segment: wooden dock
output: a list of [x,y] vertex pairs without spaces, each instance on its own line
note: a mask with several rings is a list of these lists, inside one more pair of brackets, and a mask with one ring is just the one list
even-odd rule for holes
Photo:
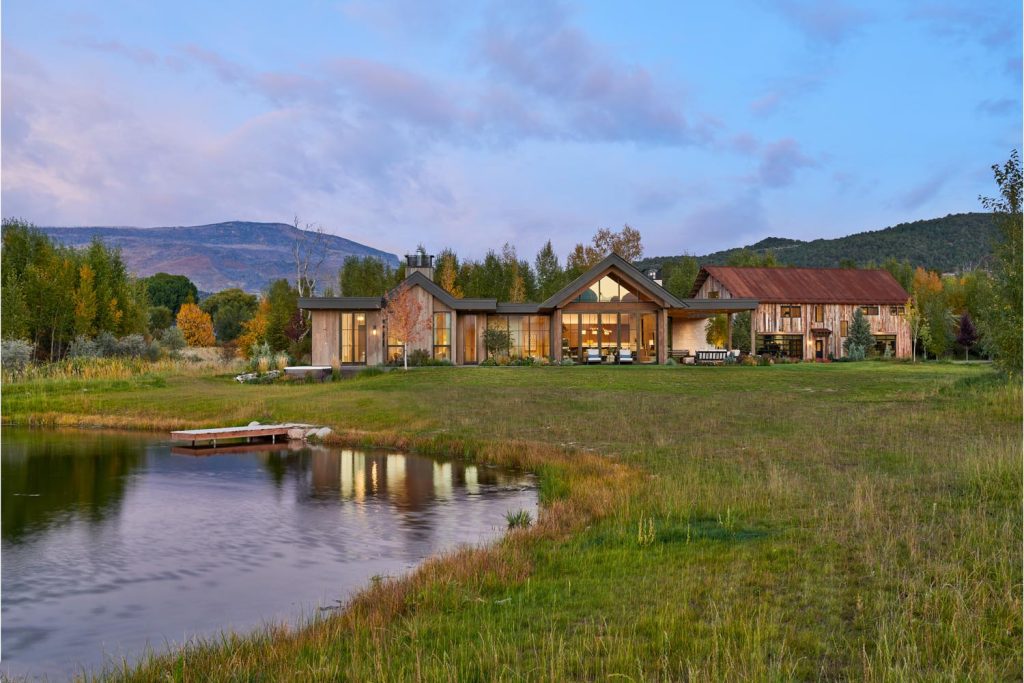
[[240,439],[270,438],[271,443],[276,443],[279,437],[288,438],[289,430],[309,426],[307,425],[285,424],[276,424],[272,425],[259,425],[174,431],[170,432],[171,439],[177,441],[188,441],[194,447],[197,442],[211,442],[213,447],[217,447],[217,441]]

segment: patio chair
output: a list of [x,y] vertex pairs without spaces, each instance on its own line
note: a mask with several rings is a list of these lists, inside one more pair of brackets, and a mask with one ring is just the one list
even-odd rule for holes
[[603,359],[602,358],[600,350],[597,348],[588,348],[587,351],[585,360],[586,364],[601,364]]
[[619,349],[618,360],[618,364],[633,364],[633,356],[631,350],[626,348]]

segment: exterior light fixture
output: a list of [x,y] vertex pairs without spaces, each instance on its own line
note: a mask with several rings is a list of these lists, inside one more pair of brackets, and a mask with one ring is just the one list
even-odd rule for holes
[[377,326],[375,323],[372,328],[372,335],[375,336],[377,335]]

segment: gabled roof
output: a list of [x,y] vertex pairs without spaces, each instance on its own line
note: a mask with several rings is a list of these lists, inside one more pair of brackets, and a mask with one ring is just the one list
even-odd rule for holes
[[733,297],[756,299],[763,303],[873,304],[899,305],[906,302],[910,296],[888,271],[880,270],[805,268],[733,267],[708,265],[701,268],[690,295],[695,296],[709,275],[719,281]]
[[610,267],[616,268],[624,273],[641,289],[645,291],[648,295],[667,306],[682,308],[686,305],[630,263],[613,252],[539,305],[541,309],[551,309],[563,304],[573,295],[596,280],[602,273]]
[[417,285],[421,287],[448,307],[454,310],[495,311],[497,304],[496,299],[460,299],[453,296],[447,291],[427,277],[421,271],[415,271],[388,293],[389,295],[401,287]]

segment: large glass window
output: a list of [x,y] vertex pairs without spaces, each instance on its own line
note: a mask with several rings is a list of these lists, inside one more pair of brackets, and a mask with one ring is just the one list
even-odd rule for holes
[[451,351],[451,312],[435,312],[433,320],[433,337],[434,341],[433,350],[433,358],[438,359],[451,360],[452,356]]
[[341,329],[339,353],[339,357],[342,364],[366,364],[366,317],[364,313],[341,312]]
[[581,357],[580,336],[580,325],[579,314],[573,313],[563,313],[562,318],[562,357],[577,360]]
[[633,302],[638,301],[636,294],[629,288],[609,276],[605,276],[595,282],[578,296],[574,301],[583,303],[594,302]]
[[759,354],[767,354],[775,356],[785,356],[793,358],[803,358],[803,337],[800,335],[757,335],[756,341]]
[[891,356],[895,356],[896,350],[896,335],[874,335],[875,345],[875,351],[880,355],[884,356],[887,349]]
[[599,338],[598,314],[580,314],[581,340],[581,352],[584,356],[589,348],[600,348]]
[[550,350],[550,318],[547,316],[529,316],[529,327],[527,340],[523,355],[535,358],[549,357],[551,355]]
[[[510,358],[533,358],[550,357],[550,320],[549,316],[527,315],[489,316],[488,327],[495,329],[507,330],[509,334],[509,346],[507,353]],[[563,351],[570,342],[566,335],[566,331],[563,323]]]

